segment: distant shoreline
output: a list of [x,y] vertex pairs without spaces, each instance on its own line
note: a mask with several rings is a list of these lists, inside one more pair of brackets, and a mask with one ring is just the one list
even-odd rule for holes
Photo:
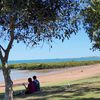
[[[40,63],[35,63],[37,62],[33,63],[35,62],[31,63],[27,63],[15,64],[9,64],[9,68],[12,69],[25,70],[35,70],[48,69],[64,68],[73,67],[87,65],[91,65],[95,64],[100,63],[100,60],[95,60],[93,61],[73,61],[59,62],[54,62]],[[1,70],[1,65],[0,68]]]
[[[12,60],[8,61],[8,64],[15,64],[28,63],[44,63],[57,62],[63,62],[76,61],[93,61],[100,60],[100,57],[96,57],[92,56],[94,57],[87,57],[73,58],[62,58],[48,59],[35,59],[31,60],[33,59],[29,60]],[[0,63],[1,65],[1,61]]]

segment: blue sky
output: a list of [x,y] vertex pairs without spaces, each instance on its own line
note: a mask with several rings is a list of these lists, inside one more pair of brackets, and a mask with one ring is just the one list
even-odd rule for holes
[[69,40],[66,39],[63,43],[61,41],[55,40],[53,44],[53,48],[50,48],[48,44],[45,43],[43,47],[39,46],[41,47],[29,48],[25,46],[25,45],[21,43],[17,44],[14,45],[10,53],[9,60],[23,60],[38,59],[47,59],[62,58],[76,58],[81,57],[96,56],[100,56],[100,52],[98,51],[96,51],[94,52],[89,49],[92,47],[92,44],[91,44],[89,39],[87,35],[84,31],[85,30],[82,30],[78,32],[77,35],[73,35],[75,34],[71,35],[71,36]]

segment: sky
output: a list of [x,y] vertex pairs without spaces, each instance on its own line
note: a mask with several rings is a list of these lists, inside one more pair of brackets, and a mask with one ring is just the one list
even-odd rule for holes
[[92,45],[88,37],[84,30],[80,30],[76,35],[72,34],[69,40],[67,39],[62,43],[61,41],[55,40],[53,44],[52,43],[53,47],[54,48],[50,48],[50,46],[48,44],[44,43],[43,47],[41,46],[31,48],[27,47],[23,43],[15,44],[14,45],[10,52],[9,59],[10,60],[25,60],[40,59],[49,59],[64,58],[74,58],[85,57],[96,56],[100,56],[100,52],[98,51],[93,52],[93,51],[89,49],[93,46]]

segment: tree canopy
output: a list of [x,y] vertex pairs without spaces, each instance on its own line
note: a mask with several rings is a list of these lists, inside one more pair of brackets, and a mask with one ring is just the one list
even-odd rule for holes
[[[28,45],[34,46],[35,45],[39,44],[40,41],[44,42],[45,41],[52,42],[52,41],[54,38],[64,40],[66,36],[68,39],[69,37],[72,33],[76,33],[78,29],[77,17],[76,17],[79,12],[79,4],[77,0],[1,0],[0,3],[0,27],[2,28],[0,34],[0,38],[2,38],[9,41],[11,28],[15,29],[14,30],[14,41],[15,39],[18,43],[21,41],[22,41]],[[11,22],[13,18],[13,25]]]
[[82,16],[83,20],[81,21],[83,21],[83,25],[86,30],[86,31],[88,34],[90,39],[93,44],[92,50],[93,49],[94,50],[99,49],[100,51],[100,0],[87,0],[88,2],[87,1],[87,6],[84,8],[82,12]]

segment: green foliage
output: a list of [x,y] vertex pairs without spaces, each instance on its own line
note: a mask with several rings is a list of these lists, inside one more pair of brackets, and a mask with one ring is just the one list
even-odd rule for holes
[[89,65],[93,64],[100,63],[100,61],[73,61],[69,62],[65,62],[53,63],[27,63],[17,64],[13,64],[9,65],[9,68],[14,69],[28,70],[33,70],[46,69],[50,69],[61,68],[65,68],[78,66]]
[[82,10],[83,21],[84,29],[85,27],[87,34],[88,32],[89,37],[93,44],[93,50],[98,49],[100,50],[100,0],[88,0],[88,3],[85,5],[87,5],[83,11]]
[[11,21],[11,17],[13,17],[14,40],[18,43],[21,41],[28,45],[35,46],[33,45],[37,45],[41,42],[39,41],[43,42],[45,41],[51,43],[54,38],[64,41],[64,40],[67,36],[68,39],[72,33],[76,33],[78,29],[78,23],[77,14],[78,14],[80,10],[79,3],[77,0],[1,0],[0,3],[1,6],[0,11],[0,27],[2,32],[0,32],[0,38],[1,38],[8,41],[10,40],[11,29],[10,25],[12,24]]

